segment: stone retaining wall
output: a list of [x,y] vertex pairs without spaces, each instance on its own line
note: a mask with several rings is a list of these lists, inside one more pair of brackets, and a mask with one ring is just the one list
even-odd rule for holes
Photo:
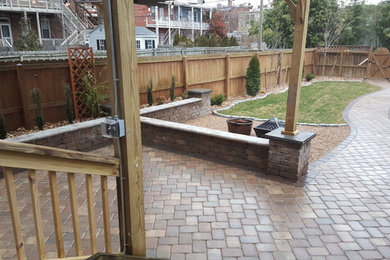
[[210,114],[211,111],[210,106],[210,96],[211,90],[205,89],[193,89],[188,91],[188,99],[183,100],[162,105],[145,108],[140,111],[141,116],[164,120],[174,122],[183,122],[203,116]]
[[[210,114],[210,90],[197,89],[189,91],[189,99],[140,110],[141,118],[142,139],[143,143],[197,154],[225,161],[247,167],[258,169],[273,175],[278,175],[290,179],[298,179],[306,174],[307,170],[310,147],[310,141],[315,135],[314,133],[302,132],[295,136],[286,136],[281,133],[281,128],[266,134],[266,139],[193,126],[177,123]],[[105,118],[98,119],[39,132],[13,138],[7,140],[61,148],[72,150],[89,151],[112,143],[112,139],[102,138],[100,125]]]
[[33,144],[79,151],[89,151],[111,144],[113,140],[101,137],[101,132],[100,125],[104,118],[94,120],[78,123],[56,128],[25,135],[7,139],[5,140],[9,141],[20,142]]
[[267,169],[268,151],[269,141],[266,139],[243,135],[236,134],[210,129],[187,125],[145,117],[141,117],[142,139],[143,143],[163,147],[171,148],[180,151],[189,152],[213,158],[219,159],[244,166],[263,170]]
[[[112,140],[101,136],[100,124],[104,121],[104,117],[99,119],[92,120],[38,132],[7,139],[7,141],[13,141],[60,148],[81,151],[89,151],[108,145],[112,144]],[[181,122],[196,118],[210,113],[210,90],[195,90],[193,91],[189,91],[189,95],[191,98],[162,105],[145,108],[140,110],[140,114],[150,117],[165,120],[177,122]]]

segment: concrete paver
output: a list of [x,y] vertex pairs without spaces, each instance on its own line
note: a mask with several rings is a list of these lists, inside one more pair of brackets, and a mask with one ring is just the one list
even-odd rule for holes
[[[144,146],[144,178],[147,255],[177,259],[367,259],[390,259],[390,123],[389,119],[390,97],[390,84],[386,82],[376,82],[385,88],[381,91],[363,97],[350,106],[348,119],[352,131],[350,137],[333,152],[310,166],[308,176],[304,182],[295,183],[184,154],[180,154]],[[21,174],[16,174],[18,201],[20,206],[26,244],[31,260],[36,258],[35,241],[29,197],[24,194],[29,191],[27,178]],[[5,259],[13,259],[15,253],[4,185],[4,180],[0,180],[0,252]],[[55,252],[48,181],[40,174],[39,182],[47,247],[52,257]],[[60,194],[66,246],[69,256],[74,254],[66,180],[65,175],[59,179],[61,189]],[[119,244],[116,204],[115,179],[110,179],[110,192],[113,244],[117,249]],[[81,224],[87,224],[84,179],[78,176],[80,214]],[[100,213],[99,182],[94,182],[96,197],[96,212]],[[83,228],[83,244],[88,252],[88,230]],[[102,236],[101,215],[98,220],[99,236]],[[99,250],[105,249],[100,243]],[[111,152],[106,148],[103,152]]]

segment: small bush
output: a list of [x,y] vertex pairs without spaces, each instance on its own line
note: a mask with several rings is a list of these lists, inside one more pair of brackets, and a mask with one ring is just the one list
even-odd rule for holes
[[184,91],[181,96],[183,100],[184,99],[187,99],[188,97],[188,92],[186,91]]
[[153,84],[152,79],[151,79],[147,87],[147,99],[149,106],[152,106],[153,104]]
[[175,83],[176,79],[174,75],[172,75],[172,78],[170,92],[170,97],[171,101],[174,101],[175,97]]
[[71,88],[67,83],[64,87],[64,90],[66,102],[66,111],[67,119],[70,124],[72,124],[75,118],[73,103],[73,97]]
[[96,84],[96,80],[94,75],[90,73],[88,73],[82,77],[82,81],[81,83],[83,87],[83,91],[82,95],[86,106],[89,110],[90,111],[93,118],[96,118],[100,116],[100,104],[105,100],[105,96],[102,93],[106,87],[106,85],[104,84]]
[[156,98],[156,103],[157,105],[161,105],[165,103],[166,102],[166,98],[161,96]]
[[212,107],[213,105],[217,105],[219,106],[226,100],[226,96],[225,98],[224,94],[219,94],[217,95],[216,95],[212,97],[211,98],[210,100],[211,102]]
[[310,81],[315,78],[315,74],[309,73],[307,73],[305,77],[307,81]]
[[34,88],[31,92],[32,100],[36,107],[35,110],[35,116],[34,120],[39,130],[43,130],[44,122],[42,114],[42,106],[41,91],[40,89]]
[[260,76],[261,78],[259,61],[256,54],[251,59],[249,65],[247,69],[246,78],[246,86],[247,94],[251,96],[256,96],[260,88]]

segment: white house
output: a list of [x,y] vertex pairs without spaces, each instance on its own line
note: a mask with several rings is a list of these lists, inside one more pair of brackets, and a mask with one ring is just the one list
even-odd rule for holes
[[[153,32],[145,27],[135,27],[136,37],[136,43],[137,49],[148,49],[157,48],[158,46],[157,42],[158,42],[157,34]],[[95,50],[106,50],[106,44],[104,26],[100,25],[97,27],[89,33],[89,46],[93,48]]]

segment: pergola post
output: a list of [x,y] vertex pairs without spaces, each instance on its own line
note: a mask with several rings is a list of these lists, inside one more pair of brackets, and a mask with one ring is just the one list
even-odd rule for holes
[[310,0],[298,0],[296,5],[290,0],[285,0],[290,8],[292,18],[295,23],[294,32],[294,39],[292,52],[291,67],[287,104],[285,130],[281,133],[289,135],[295,135],[298,133],[297,126],[297,119],[298,113],[301,84],[303,65],[305,54],[305,49],[307,32],[309,11],[310,5]]
[[309,162],[311,140],[315,137],[316,133],[306,132],[298,132],[296,128],[300,94],[302,73],[305,49],[309,9],[310,4],[310,0],[298,0],[296,6],[292,0],[285,0],[290,8],[292,18],[295,23],[294,40],[292,52],[291,71],[290,75],[285,128],[283,132],[281,128],[276,129],[265,135],[269,140],[269,152],[267,170],[269,174],[281,176],[289,179],[296,180],[304,177],[307,173]]
[[[120,217],[121,248],[126,255],[146,256],[145,228],[143,182],[142,155],[139,97],[139,87],[137,77],[137,63],[133,0],[126,0],[116,1],[104,0],[104,10],[106,42],[108,59],[108,70],[111,87],[116,80],[118,89],[118,117],[125,120],[126,135],[115,142],[115,152],[118,157],[120,154],[121,162],[122,178],[118,179],[118,191],[123,185],[123,192],[118,192],[119,213]],[[112,90],[111,96],[112,108],[114,108],[114,90]],[[112,26],[113,30],[111,35],[109,19],[112,18]],[[113,65],[115,65],[116,71],[116,75],[112,72]],[[110,1],[112,16],[109,15]],[[114,46],[114,53],[112,56],[112,49]],[[111,37],[113,40],[113,46],[111,43]]]

